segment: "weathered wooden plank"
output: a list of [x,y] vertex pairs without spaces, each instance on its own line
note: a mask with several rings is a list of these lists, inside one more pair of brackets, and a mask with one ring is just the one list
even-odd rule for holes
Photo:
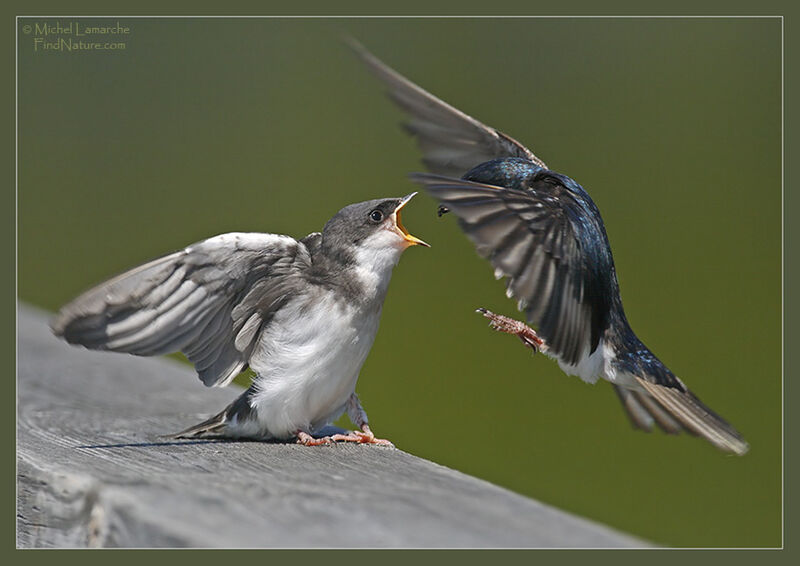
[[132,547],[566,547],[645,546],[644,542],[399,450],[368,446],[341,445],[312,448],[276,443],[201,441],[165,441],[158,436],[176,430],[221,408],[236,394],[235,390],[202,388],[190,368],[174,361],[90,352],[61,343],[48,332],[45,313],[20,305],[18,331],[18,516],[17,543],[19,547],[125,546]]

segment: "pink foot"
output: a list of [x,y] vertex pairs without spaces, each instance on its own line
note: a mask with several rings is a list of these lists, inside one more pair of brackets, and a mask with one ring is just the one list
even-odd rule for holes
[[346,434],[336,434],[319,438],[315,438],[307,433],[300,431],[297,434],[297,443],[306,446],[315,446],[328,445],[337,442],[352,442],[362,444],[373,444],[382,446],[395,447],[389,440],[376,438],[368,426],[365,426],[363,431],[351,431]]
[[490,327],[494,330],[518,336],[523,343],[535,352],[545,350],[546,346],[543,340],[537,334],[534,330],[522,322],[505,316],[496,314],[484,308],[479,308],[475,311],[479,313],[490,320]]
[[316,438],[302,431],[298,431],[297,436],[297,443],[306,446],[315,446],[328,445],[332,443],[333,441],[331,436]]
[[363,444],[372,444],[391,447],[394,447],[393,443],[389,440],[376,438],[374,434],[371,430],[368,425],[364,425],[361,431],[351,431],[346,434],[347,435],[337,434],[330,437],[334,441],[353,442]]

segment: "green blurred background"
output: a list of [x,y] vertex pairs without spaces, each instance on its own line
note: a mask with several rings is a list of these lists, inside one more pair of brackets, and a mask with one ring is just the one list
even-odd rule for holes
[[404,176],[422,168],[414,142],[397,127],[401,116],[340,40],[350,33],[396,69],[460,109],[524,142],[553,168],[581,182],[602,210],[614,254],[628,316],[636,332],[698,395],[745,434],[753,449],[742,458],[724,455],[697,438],[633,432],[609,384],[586,385],[541,355],[534,358],[514,339],[491,332],[473,310],[480,305],[512,316],[516,309],[450,218],[436,219],[434,201],[421,194],[403,215],[407,227],[434,247],[409,249],[396,270],[375,344],[357,387],[377,433],[393,440],[399,448],[661,544],[684,546],[779,546],[781,542],[781,24],[775,19],[127,19],[124,52],[34,52],[32,35],[19,35],[19,295],[22,300],[53,310],[89,286],[134,265],[203,238],[228,231],[266,231],[301,236],[318,229],[343,205],[372,198],[403,195],[415,189]]

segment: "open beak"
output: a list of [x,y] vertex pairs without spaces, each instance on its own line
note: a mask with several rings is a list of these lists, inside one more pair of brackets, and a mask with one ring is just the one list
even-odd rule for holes
[[401,210],[418,192],[414,192],[402,198],[400,203],[395,210],[394,216],[396,227],[402,235],[408,245],[420,245],[426,247],[430,247],[430,245],[422,240],[412,235],[406,230],[401,221]]

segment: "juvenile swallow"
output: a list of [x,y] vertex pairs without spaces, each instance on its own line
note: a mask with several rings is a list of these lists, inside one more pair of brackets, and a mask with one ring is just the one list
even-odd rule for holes
[[475,245],[478,253],[493,265],[496,278],[507,277],[507,297],[516,299],[529,324],[536,325],[538,332],[523,323],[480,309],[495,329],[516,335],[528,346],[556,360],[563,371],[594,384],[600,377],[611,382],[634,427],[650,432],[655,424],[672,435],[683,430],[703,437],[721,450],[742,455],[750,447],[732,426],[704,404],[636,337],[625,316],[612,254],[600,212],[586,191],[572,178],[549,169],[534,153],[511,137],[472,118],[419,87],[383,63],[355,42],[350,44],[373,74],[386,85],[390,97],[407,115],[406,130],[416,139],[430,173],[415,173],[410,176],[440,202],[439,214],[451,211],[458,217],[459,225]]
[[[288,236],[263,233],[230,233],[209,238],[133,269],[91,289],[63,307],[51,324],[54,334],[86,348],[150,356],[179,351],[187,355],[205,386],[224,386],[249,366],[256,373],[252,385],[224,410],[209,419],[172,436],[179,438],[210,436],[282,440],[296,438],[300,444],[315,445],[341,441],[392,445],[389,441],[375,438],[355,391],[358,375],[374,341],[393,269],[408,246],[429,245],[408,233],[401,221],[401,211],[416,193],[404,197],[373,200],[344,207],[326,223],[324,230],[296,240]],[[313,436],[346,411],[358,430],[319,438]]]

